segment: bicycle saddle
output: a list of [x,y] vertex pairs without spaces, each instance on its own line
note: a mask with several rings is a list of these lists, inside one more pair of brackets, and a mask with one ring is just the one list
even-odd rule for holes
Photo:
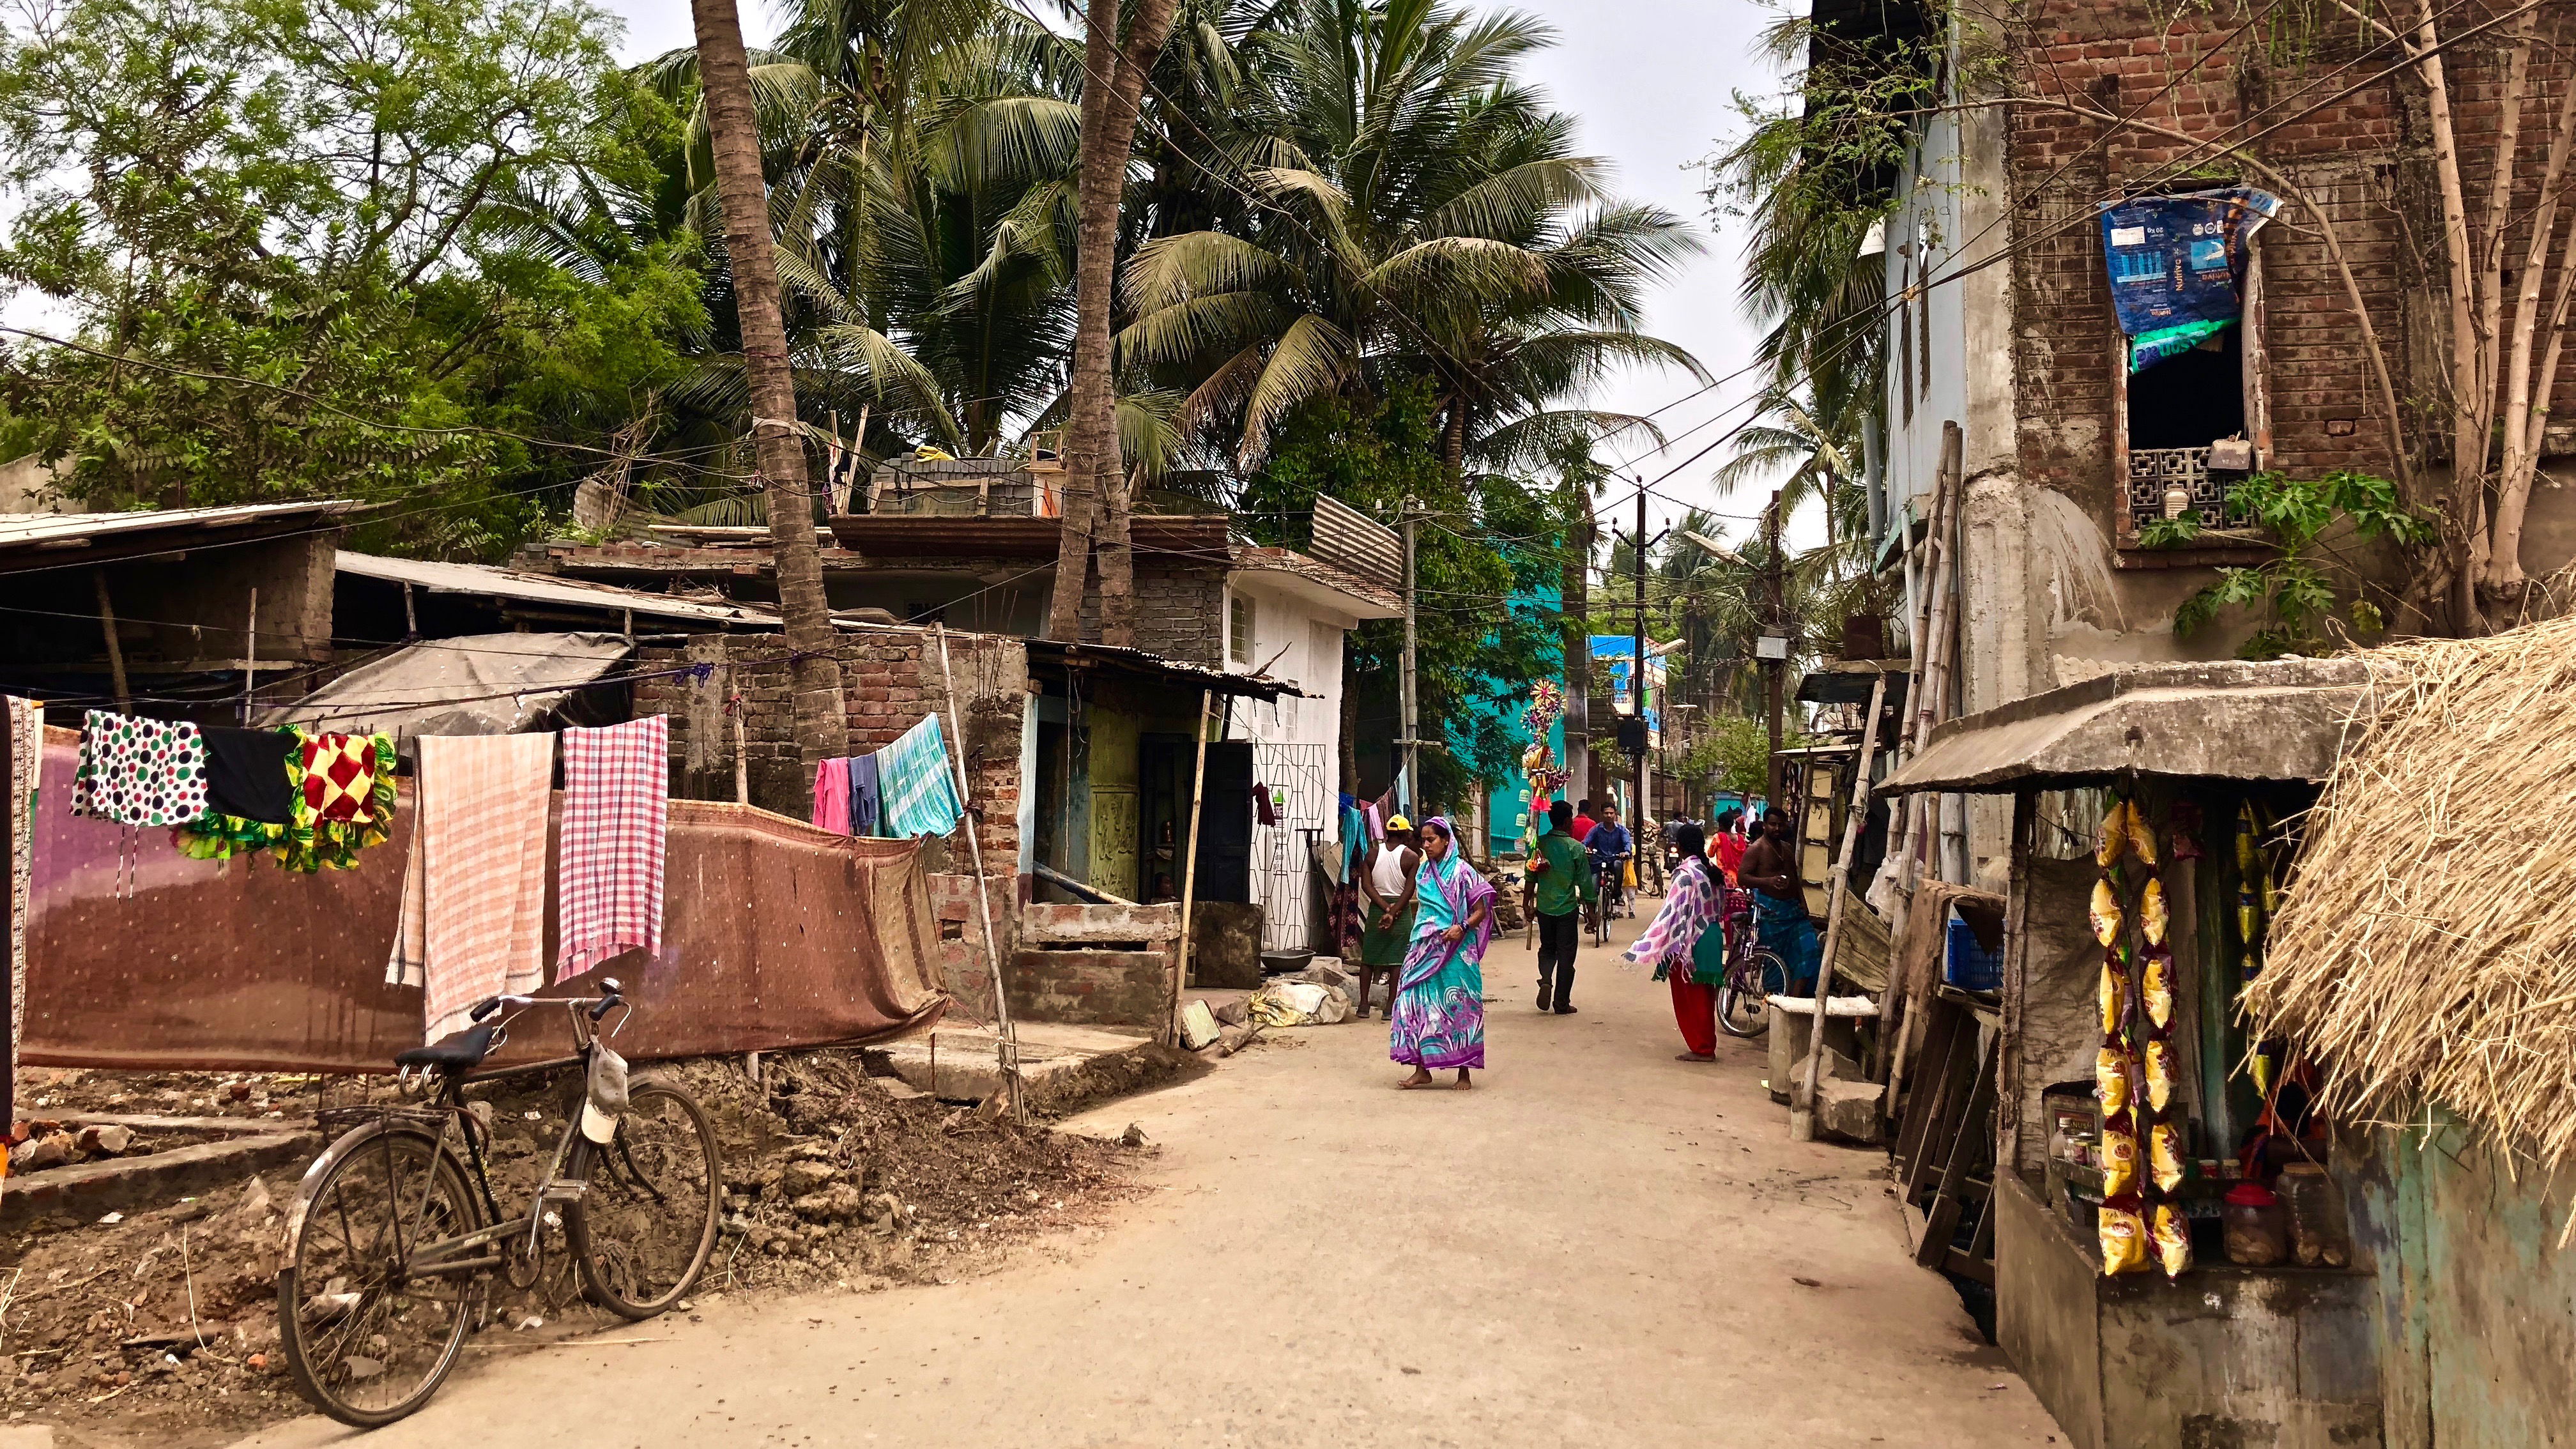
[[437,1068],[452,1072],[462,1072],[478,1066],[494,1049],[502,1027],[496,1022],[468,1028],[452,1034],[434,1043],[400,1052],[393,1061],[398,1068]]

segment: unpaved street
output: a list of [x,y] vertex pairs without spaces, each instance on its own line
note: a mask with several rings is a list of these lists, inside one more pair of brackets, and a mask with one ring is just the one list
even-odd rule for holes
[[[1529,953],[1514,939],[1488,956],[1491,1067],[1472,1092],[1396,1092],[1379,1022],[1291,1032],[1297,1044],[1255,1049],[1187,1086],[1111,1104],[1075,1125],[1110,1134],[1135,1121],[1163,1150],[1147,1171],[1157,1189],[1112,1222],[1025,1252],[1004,1271],[949,1286],[703,1305],[697,1324],[679,1317],[601,1336],[622,1343],[558,1347],[467,1367],[422,1415],[364,1438],[370,1449],[582,1443],[614,1449],[721,1444],[1132,1446],[1209,1443],[1279,1446],[1757,1444],[2035,1445],[2051,1442],[2055,1425],[1972,1327],[1945,1282],[1909,1263],[1876,1151],[1789,1144],[1753,1047],[1730,1043],[1716,1067],[1680,1064],[1664,988],[1587,949],[1572,1018],[1535,1014]],[[248,1440],[263,1447],[344,1443],[348,1431],[311,1417]]]

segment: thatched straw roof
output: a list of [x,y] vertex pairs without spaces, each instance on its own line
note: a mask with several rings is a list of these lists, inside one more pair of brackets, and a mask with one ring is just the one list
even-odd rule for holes
[[2407,643],[2362,655],[2372,674],[2343,753],[2307,826],[2305,852],[2244,1003],[2257,1030],[2301,1043],[2328,1075],[2328,1099],[2343,1108],[2400,1117],[2430,1100],[2499,1135],[2506,1146],[2553,1167],[2576,1147],[2576,617],[2482,639]]

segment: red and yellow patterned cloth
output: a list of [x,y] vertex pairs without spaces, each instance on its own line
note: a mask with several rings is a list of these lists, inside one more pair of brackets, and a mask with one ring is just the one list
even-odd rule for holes
[[320,734],[307,737],[302,744],[302,812],[317,821],[343,822],[362,826],[375,823],[371,803],[377,771],[377,754],[373,739],[345,734]]

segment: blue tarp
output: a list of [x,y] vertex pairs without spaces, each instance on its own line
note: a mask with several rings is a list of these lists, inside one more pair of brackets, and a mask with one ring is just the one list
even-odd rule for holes
[[2279,209],[2278,198],[2248,186],[2169,196],[2144,197],[2100,207],[2105,257],[2118,324],[2131,341],[2130,371],[2134,373],[2188,350],[2240,320],[2249,240]]

